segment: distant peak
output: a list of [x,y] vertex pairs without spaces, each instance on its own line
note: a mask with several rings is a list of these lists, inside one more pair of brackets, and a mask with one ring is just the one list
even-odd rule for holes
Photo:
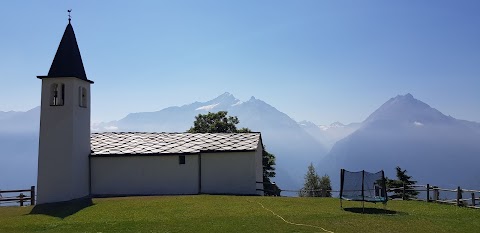
[[228,92],[226,92],[211,100],[206,103],[212,104],[216,104],[221,103],[229,105],[233,104],[237,102],[238,102],[238,98],[237,100],[231,93]]
[[251,99],[250,97],[249,101],[253,101],[257,99],[253,96],[251,96]]
[[235,99],[235,98],[231,93],[227,92],[224,93],[215,98],[216,99]]
[[413,100],[415,99],[412,94],[408,93],[404,95],[398,95],[394,98],[392,99],[400,99]]
[[331,124],[329,125],[332,127],[342,127],[346,126],[342,123],[337,121]]
[[412,94],[408,93],[404,95],[397,95],[396,97],[392,98],[386,102],[381,106],[366,119],[365,122],[371,122],[379,120],[384,121],[388,120],[394,122],[412,122],[417,121],[422,123],[422,124],[435,121],[436,122],[446,120],[447,117],[437,110],[431,107],[427,104],[419,100],[414,98]]

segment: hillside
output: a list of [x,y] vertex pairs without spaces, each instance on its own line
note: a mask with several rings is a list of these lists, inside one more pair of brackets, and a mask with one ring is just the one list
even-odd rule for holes
[[480,131],[477,123],[460,120],[445,115],[436,109],[408,94],[398,96],[390,99],[368,117],[357,131],[337,142],[330,152],[320,163],[321,169],[335,175],[332,180],[334,185],[338,183],[338,172],[340,168],[355,171],[361,170],[376,171],[384,169],[387,176],[394,177],[394,167],[399,166],[408,170],[408,174],[420,183],[428,183],[443,187],[453,188],[459,186],[474,189],[480,186],[478,165],[480,161]]
[[[271,197],[221,196],[195,195],[188,196],[138,197],[94,199],[90,206],[81,209],[81,203],[50,207],[47,211],[36,209],[31,213],[33,207],[0,207],[0,232],[324,232],[321,228],[334,232],[474,232],[480,229],[480,211],[452,206],[414,201],[389,201],[387,214],[382,210],[382,205],[366,204],[368,214],[357,213],[362,205],[358,202],[349,202],[343,205],[350,208],[344,211],[339,208],[338,198],[293,198]],[[270,211],[282,216],[286,221],[310,226],[288,224]]]

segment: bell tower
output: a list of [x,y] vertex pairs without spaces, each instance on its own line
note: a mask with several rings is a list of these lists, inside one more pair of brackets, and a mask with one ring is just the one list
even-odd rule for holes
[[93,82],[87,79],[74,31],[69,18],[69,22],[66,28],[47,76],[36,76],[42,81],[41,98],[40,133],[39,145],[37,191],[37,204],[66,201],[89,196],[89,184],[90,122],[91,105],[90,100],[90,87]]

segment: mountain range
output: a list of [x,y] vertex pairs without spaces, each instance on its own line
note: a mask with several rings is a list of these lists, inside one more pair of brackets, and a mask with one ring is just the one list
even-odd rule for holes
[[[336,122],[330,125],[317,125],[309,121],[297,122],[287,115],[264,101],[252,97],[246,101],[239,100],[229,93],[225,93],[212,100],[165,108],[160,111],[132,113],[119,120],[92,125],[92,132],[109,131],[180,132],[184,132],[192,126],[196,115],[211,112],[228,111],[230,115],[239,117],[240,122],[239,127],[246,127],[262,133],[262,140],[268,151],[276,155],[277,177],[274,179],[283,190],[299,189],[302,185],[304,175],[310,162],[315,164],[320,175],[329,174],[334,187],[338,187],[338,179],[339,169],[376,171],[384,169],[387,176],[394,177],[394,166],[400,166],[421,183],[452,187],[458,185],[477,190],[480,184],[476,178],[480,176],[478,165],[480,161],[480,123],[461,120],[445,115],[409,94],[396,96],[387,101],[362,122],[347,124]],[[0,112],[0,146],[3,150],[0,155],[0,177],[13,177],[0,180],[0,189],[27,187],[35,183],[38,143],[39,107],[26,112]],[[284,195],[296,195],[284,191]]]
[[407,170],[410,175],[421,184],[428,183],[442,187],[451,188],[459,186],[475,189],[480,189],[480,169],[478,169],[480,162],[480,124],[457,119],[445,115],[421,101],[414,98],[411,94],[397,96],[389,100],[362,122],[359,129],[336,143],[326,157],[319,162],[319,169],[330,174],[335,174],[332,178],[334,184],[338,184],[338,172],[340,168],[355,171],[367,170],[372,171],[385,170],[387,176],[395,178],[394,167],[399,166]]
[[25,112],[13,112],[15,111],[4,112],[0,111],[0,178],[0,189],[24,189],[36,184],[39,131],[40,108],[37,107]]
[[231,94],[227,92],[210,101],[204,102],[197,102],[177,107],[170,107],[154,112],[131,113],[121,120],[94,125],[93,129],[97,131],[134,131],[157,132],[184,132],[192,126],[196,115],[211,112],[224,111],[228,111],[229,115],[238,117],[240,121],[239,127],[246,127],[252,130],[262,133],[262,140],[268,151],[277,157],[276,163],[277,173],[276,182],[282,185],[284,189],[297,189],[301,184],[303,180],[303,175],[309,163],[317,161],[327,153],[327,148],[306,131],[295,121],[287,115],[261,100],[252,97],[247,101],[240,101]]

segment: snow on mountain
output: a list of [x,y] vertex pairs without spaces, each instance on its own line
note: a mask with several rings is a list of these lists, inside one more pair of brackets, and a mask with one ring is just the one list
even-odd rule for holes
[[353,123],[346,125],[339,122],[335,122],[329,125],[317,125],[311,122],[307,121],[302,121],[297,123],[308,133],[313,137],[327,149],[331,149],[336,142],[344,138],[354,132],[360,127],[360,123]]
[[218,103],[215,104],[207,105],[196,108],[195,110],[202,110],[209,111],[216,107],[216,106],[220,104]]
[[[478,163],[480,165],[480,130],[478,130],[478,123],[459,120],[446,115],[415,98],[410,94],[398,96],[389,100],[369,116],[355,132],[336,143],[328,154],[320,163],[320,169],[328,170],[329,174],[337,174],[340,168],[356,171],[362,170],[373,171],[384,169],[388,177],[395,177],[394,168],[398,166],[408,170],[409,174],[416,180],[423,184],[428,183],[443,187],[455,187],[459,185],[463,187],[474,189],[480,187]],[[338,176],[333,176],[334,184],[338,185]]]
[[131,113],[121,120],[107,123],[102,123],[91,126],[97,131],[125,131],[168,132],[184,132],[192,126],[196,116],[199,114],[204,114],[209,112],[228,111],[230,116],[237,116],[240,121],[239,127],[246,127],[254,131],[258,131],[262,133],[262,139],[269,152],[274,153],[277,158],[277,168],[287,172],[279,172],[275,180],[281,187],[288,188],[300,188],[306,168],[310,162],[314,163],[324,156],[327,152],[326,148],[307,133],[291,118],[267,103],[252,96],[248,101],[241,101],[237,99],[231,94],[227,92],[207,102],[196,102],[178,107],[170,107],[154,112]]
[[[154,112],[132,113],[117,121],[92,124],[92,131],[112,131],[183,132],[189,129],[198,114],[224,110],[239,118],[241,127],[247,127],[254,131],[262,131],[262,140],[268,150],[277,156],[277,176],[275,180],[283,189],[295,189],[301,186],[306,169],[310,162],[319,163],[318,170],[320,174],[329,173],[334,187],[338,185],[338,177],[339,169],[376,171],[384,168],[388,177],[394,177],[394,166],[400,166],[421,183],[450,187],[460,186],[474,189],[480,187],[478,163],[480,165],[480,123],[460,120],[445,115],[409,94],[391,98],[361,123],[344,124],[337,122],[327,126],[320,126],[308,121],[296,122],[287,115],[265,102],[254,97],[246,101],[240,101],[227,92],[209,101],[170,107]],[[0,177],[18,176],[14,179],[0,179],[0,187],[7,189],[21,188],[35,183],[38,147],[39,107],[25,112],[0,112]],[[24,172],[19,175],[16,169],[23,167]]]

